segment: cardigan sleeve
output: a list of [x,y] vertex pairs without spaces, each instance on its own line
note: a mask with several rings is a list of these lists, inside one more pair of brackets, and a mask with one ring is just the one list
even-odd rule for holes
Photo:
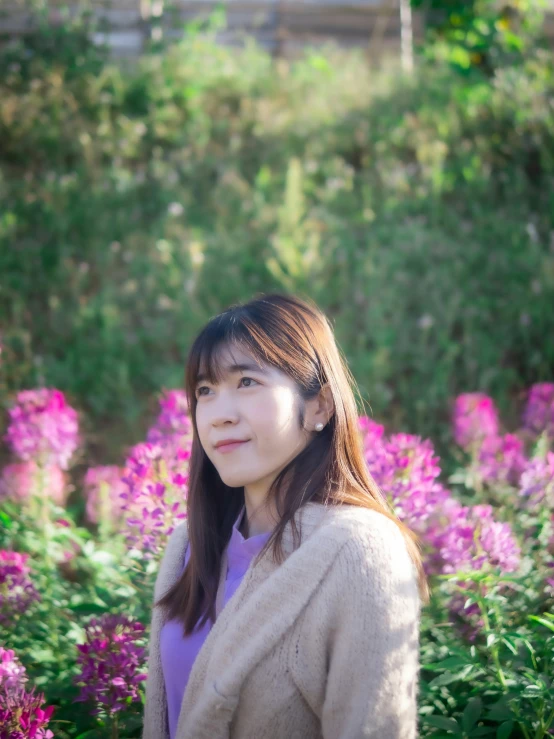
[[419,637],[420,603],[415,566],[410,557],[402,534],[395,523],[381,514],[368,517],[369,526],[363,526],[345,545],[337,557],[329,576],[327,594],[332,601],[325,642],[327,670],[320,719],[323,739],[413,739],[418,736],[417,711],[419,668]]

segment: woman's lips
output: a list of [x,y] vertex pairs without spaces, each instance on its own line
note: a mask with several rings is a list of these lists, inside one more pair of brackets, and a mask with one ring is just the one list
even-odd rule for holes
[[223,454],[231,452],[247,443],[250,440],[246,440],[248,441],[236,442],[222,445],[216,448],[217,451],[223,453]]

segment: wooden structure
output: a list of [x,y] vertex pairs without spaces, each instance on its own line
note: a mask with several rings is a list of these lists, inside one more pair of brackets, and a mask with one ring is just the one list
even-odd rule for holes
[[[409,0],[263,0],[226,0],[222,3],[215,0],[85,0],[0,0],[0,43],[5,43],[32,28],[35,16],[33,8],[46,6],[51,24],[56,22],[65,6],[71,15],[84,7],[90,8],[103,29],[94,35],[99,43],[107,43],[114,58],[133,57],[142,52],[150,39],[176,40],[181,36],[186,23],[199,18],[208,18],[217,6],[225,5],[227,26],[218,32],[216,38],[221,44],[241,44],[245,34],[254,37],[260,45],[275,56],[295,57],[308,45],[316,47],[330,40],[345,48],[363,47],[374,62],[389,55],[401,56],[404,68],[410,68],[413,42],[423,39],[424,19],[421,13],[411,11]],[[546,34],[554,40],[554,0],[548,0],[552,7],[546,18]]]

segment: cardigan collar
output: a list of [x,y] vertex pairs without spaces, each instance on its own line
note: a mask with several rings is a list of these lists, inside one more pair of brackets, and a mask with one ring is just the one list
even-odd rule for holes
[[[176,734],[177,739],[228,739],[232,720],[237,707],[241,687],[248,674],[271,650],[298,618],[335,560],[338,553],[352,535],[352,526],[356,524],[354,506],[325,506],[319,503],[310,502],[303,505],[295,517],[301,536],[301,545],[295,549],[291,521],[286,525],[283,534],[283,551],[285,558],[281,566],[273,562],[271,547],[258,562],[249,567],[236,592],[222,610],[221,605],[225,583],[226,563],[225,555],[220,579],[216,604],[216,619],[194,662],[182,702]],[[166,579],[158,588],[160,594],[173,584]],[[322,526],[331,514],[335,522],[333,526]]]

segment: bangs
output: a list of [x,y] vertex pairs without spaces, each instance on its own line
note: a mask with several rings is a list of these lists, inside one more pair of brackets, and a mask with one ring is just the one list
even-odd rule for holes
[[266,353],[244,323],[236,320],[236,316],[231,313],[224,313],[209,322],[197,338],[192,347],[187,364],[187,373],[186,382],[191,398],[195,398],[195,391],[198,383],[206,380],[212,384],[219,384],[227,371],[221,359],[227,349],[232,354],[233,348],[237,348],[249,354],[261,364],[267,363]]

